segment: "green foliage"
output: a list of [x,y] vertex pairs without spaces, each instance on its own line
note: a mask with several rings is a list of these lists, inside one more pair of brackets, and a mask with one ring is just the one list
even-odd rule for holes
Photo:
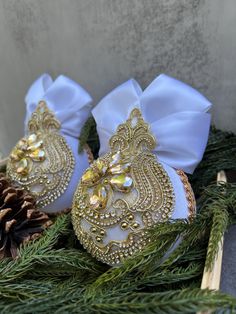
[[86,143],[88,144],[91,149],[95,159],[96,158],[98,157],[99,145],[99,139],[97,133],[95,119],[94,121],[93,117],[90,117],[86,122],[81,131],[81,133],[79,139],[80,141],[79,152],[83,152],[82,151]]
[[69,220],[69,216],[63,216],[58,217],[52,227],[48,229],[44,236],[37,240],[27,244],[20,250],[19,254],[19,258],[15,260],[3,260],[0,265],[0,285],[18,278],[24,276],[27,272],[31,271],[32,267],[35,263],[44,261],[44,256],[48,254],[57,241],[60,235],[67,232],[67,228]]
[[207,147],[202,161],[197,168],[194,173],[190,178],[191,184],[193,185],[195,194],[199,195],[203,187],[205,187],[214,182],[218,171],[222,170],[236,170],[236,137],[233,133],[227,132],[223,132],[212,127],[209,138]]
[[[55,218],[54,224],[47,230],[41,238],[29,243],[21,248],[19,258],[15,260],[4,260],[0,262],[0,313],[82,313],[86,314],[95,313],[103,314],[144,313],[195,313],[199,311],[214,310],[219,310],[223,313],[229,310],[236,310],[236,300],[228,295],[213,291],[200,289],[202,275],[205,264],[210,270],[218,251],[218,244],[228,226],[236,221],[236,184],[226,184],[218,186],[215,183],[217,171],[223,169],[236,169],[236,135],[212,129],[208,146],[204,159],[191,179],[194,188],[198,196],[198,215],[191,224],[186,220],[178,220],[157,224],[150,232],[151,242],[141,253],[137,253],[132,259],[127,259],[120,267],[112,268],[97,261],[83,249],[75,238],[70,221],[70,215],[62,215]],[[80,139],[81,147],[89,141],[96,154],[99,146],[97,139],[94,120],[90,119],[85,126]]]
[[6,171],[6,166],[0,166],[0,173],[5,173]]

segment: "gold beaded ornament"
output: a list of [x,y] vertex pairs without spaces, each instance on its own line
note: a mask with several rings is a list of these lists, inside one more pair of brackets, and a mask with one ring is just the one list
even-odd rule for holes
[[40,101],[32,115],[28,123],[28,135],[20,140],[12,151],[7,166],[7,174],[14,183],[24,189],[31,192],[36,199],[38,207],[43,207],[49,204],[58,198],[66,190],[71,178],[74,168],[75,163],[73,154],[66,141],[59,133],[61,127],[60,123],[55,117],[53,112],[48,109],[46,102]]
[[109,143],[111,151],[93,162],[85,172],[80,181],[74,196],[72,211],[72,220],[75,233],[82,244],[94,257],[103,262],[112,265],[118,264],[125,258],[131,256],[136,252],[142,250],[149,240],[146,231],[156,223],[168,220],[171,216],[174,208],[175,198],[172,184],[168,175],[161,164],[157,161],[155,156],[152,152],[156,145],[156,138],[150,133],[149,125],[145,122],[139,109],[134,108],[126,122],[118,126],[116,134],[111,137]]

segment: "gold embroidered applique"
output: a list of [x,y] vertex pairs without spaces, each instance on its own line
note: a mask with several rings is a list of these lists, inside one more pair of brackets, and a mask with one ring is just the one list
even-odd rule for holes
[[13,182],[32,193],[36,197],[38,206],[43,207],[49,204],[58,198],[66,189],[70,181],[73,171],[75,162],[73,154],[67,144],[65,139],[59,133],[60,127],[60,123],[49,109],[44,101],[40,101],[35,111],[32,115],[28,123],[28,131],[29,135],[20,140],[12,151],[9,160],[7,167],[7,174]]
[[156,140],[150,133],[148,124],[144,122],[141,113],[138,109],[134,109],[125,123],[118,126],[116,134],[110,140],[111,152],[96,160],[85,172],[81,179],[74,196],[72,212],[72,219],[75,232],[79,240],[88,251],[100,261],[110,264],[120,263],[122,259],[142,249],[148,243],[147,230],[156,223],[167,220],[171,216],[174,206],[175,199],[172,185],[167,173],[151,151],[156,147]]

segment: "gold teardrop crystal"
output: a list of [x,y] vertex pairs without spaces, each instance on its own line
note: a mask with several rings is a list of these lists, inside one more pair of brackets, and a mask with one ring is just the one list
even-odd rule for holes
[[36,142],[31,144],[31,145],[27,147],[27,150],[30,151],[34,151],[42,147],[43,146],[43,142],[44,141],[40,140]]
[[117,189],[115,190],[120,191],[126,193],[130,191],[133,185],[133,181],[131,177],[130,177],[125,174],[122,174],[118,175],[114,175],[110,180],[111,186],[112,184],[113,189]]
[[130,171],[130,163],[125,163],[123,164],[119,163],[121,164],[116,164],[109,168],[109,173],[112,174],[119,174],[126,173]]
[[23,138],[18,142],[17,147],[19,148],[23,151],[26,151],[27,149],[27,139],[25,138]]
[[32,168],[32,164],[29,159],[25,158],[22,158],[19,162],[17,166],[16,172],[21,175],[24,176],[28,175]]
[[99,173],[95,172],[94,169],[90,168],[86,170],[81,179],[81,181],[83,184],[90,185],[88,184],[92,185],[96,183],[100,178],[100,177]]
[[104,185],[98,184],[100,185],[97,185],[89,199],[89,203],[91,208],[94,209],[100,209],[100,210],[105,208],[107,204],[108,199],[108,195],[106,187],[102,186]]
[[30,135],[29,134],[28,141],[30,145],[36,142],[37,138],[37,135],[34,133]]
[[117,152],[111,156],[111,160],[109,164],[110,168],[111,167],[116,164],[120,162],[121,160],[121,152],[119,151]]
[[18,161],[22,158],[24,157],[24,152],[21,150],[17,148],[14,148],[10,155],[10,158],[14,161]]
[[38,149],[33,150],[29,155],[34,161],[44,161],[45,159],[45,153],[44,151],[37,148]]
[[103,161],[99,159],[95,162],[95,166],[101,175],[104,175],[106,172],[108,168],[104,161]]

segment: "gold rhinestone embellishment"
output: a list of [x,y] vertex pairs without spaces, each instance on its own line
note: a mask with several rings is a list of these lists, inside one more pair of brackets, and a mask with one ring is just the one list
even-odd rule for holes
[[43,207],[51,203],[63,194],[69,184],[73,171],[75,162],[73,154],[67,144],[65,139],[60,135],[59,131],[61,127],[59,122],[55,117],[52,111],[50,111],[44,101],[40,101],[35,111],[32,115],[28,123],[28,136],[21,139],[12,150],[7,167],[7,174],[14,183],[31,192],[36,197],[38,206]]
[[134,109],[125,123],[118,126],[116,133],[110,140],[111,151],[93,162],[90,167],[85,171],[75,192],[72,211],[72,219],[75,232],[79,240],[88,251],[99,260],[111,265],[118,264],[126,257],[131,256],[136,252],[141,250],[148,242],[147,230],[158,222],[165,221],[171,216],[174,206],[175,199],[172,184],[167,174],[152,152],[156,145],[156,141],[149,130],[149,126],[143,119],[141,113],[138,109]]

